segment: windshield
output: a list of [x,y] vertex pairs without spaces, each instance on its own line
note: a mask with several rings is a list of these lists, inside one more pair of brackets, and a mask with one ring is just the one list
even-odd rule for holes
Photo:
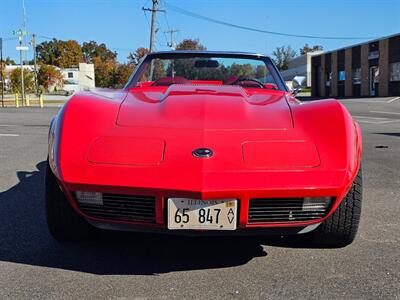
[[139,85],[162,86],[168,86],[174,84],[194,84],[217,85],[239,85],[245,88],[257,88],[281,90],[285,90],[285,87],[280,78],[275,68],[269,59],[249,56],[186,55],[171,54],[169,55],[149,55],[139,67],[134,76],[128,85],[130,87]]

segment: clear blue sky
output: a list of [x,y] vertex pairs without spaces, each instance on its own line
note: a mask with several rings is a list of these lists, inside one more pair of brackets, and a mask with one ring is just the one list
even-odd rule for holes
[[[264,30],[304,35],[327,36],[359,36],[376,37],[385,36],[400,32],[400,0],[277,0],[273,1],[265,0],[161,0],[161,7],[168,11],[157,15],[157,25],[159,29],[157,35],[156,50],[168,49],[164,32],[170,28],[176,28],[180,30],[176,37],[178,41],[184,38],[197,38],[210,50],[233,50],[257,52],[270,54],[277,46],[290,45],[297,51],[304,44],[322,44],[327,51],[358,43],[366,40],[333,40],[298,38],[270,35],[227,27],[180,14],[168,8],[168,3],[211,18],[239,25],[257,28]],[[151,0],[25,0],[27,16],[27,30],[40,36],[54,37],[60,39],[74,39],[80,42],[92,40],[105,44],[119,53],[118,60],[125,61],[130,49],[135,49],[142,46],[149,47],[149,28],[150,14],[147,12],[147,20],[141,8],[145,6],[150,8]],[[0,0],[0,36],[4,38],[12,37],[12,31],[21,27],[22,21],[22,0]],[[4,42],[4,55],[17,59],[19,55],[15,49],[17,40]],[[32,58],[32,53],[28,52],[28,59]],[[42,37],[37,42],[45,41]]]

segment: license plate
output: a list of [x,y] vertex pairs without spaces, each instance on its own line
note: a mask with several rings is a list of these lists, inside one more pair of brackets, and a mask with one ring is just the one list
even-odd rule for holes
[[237,221],[237,199],[202,200],[183,198],[168,198],[168,229],[175,230],[195,229],[204,230],[235,230]]

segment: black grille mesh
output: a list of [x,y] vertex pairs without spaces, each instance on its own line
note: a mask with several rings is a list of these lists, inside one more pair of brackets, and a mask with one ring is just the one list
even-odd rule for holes
[[105,219],[113,220],[128,221],[155,223],[155,197],[149,196],[138,196],[114,194],[103,194],[103,204],[95,204],[81,203],[78,201],[77,203],[82,212],[83,212],[89,216]]
[[315,201],[311,200],[304,202],[304,198],[256,198],[254,199],[250,199],[248,217],[248,223],[270,223],[291,222],[308,221],[322,218],[328,213],[330,201],[325,201],[320,198],[316,198]]

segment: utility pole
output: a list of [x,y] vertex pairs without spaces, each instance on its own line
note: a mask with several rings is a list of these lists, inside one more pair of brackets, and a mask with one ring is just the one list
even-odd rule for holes
[[142,10],[146,12],[147,11],[148,11],[152,12],[151,25],[150,39],[150,43],[149,52],[153,52],[154,48],[155,29],[155,25],[156,13],[159,12],[165,12],[165,10],[157,9],[157,7],[159,0],[152,0],[152,8],[144,8],[143,6]]
[[4,86],[3,69],[3,40],[4,39],[0,38],[0,71],[1,87],[2,103],[2,107],[4,107]]
[[180,31],[179,29],[171,29],[167,31],[164,32],[170,34],[170,43],[169,41],[168,45],[172,50],[176,50],[176,44],[174,40],[174,33],[176,33]]
[[34,67],[35,85],[36,94],[40,94],[39,93],[37,74],[38,72],[37,67],[37,63],[36,46],[36,34],[33,34],[31,44],[33,48],[33,53]]

